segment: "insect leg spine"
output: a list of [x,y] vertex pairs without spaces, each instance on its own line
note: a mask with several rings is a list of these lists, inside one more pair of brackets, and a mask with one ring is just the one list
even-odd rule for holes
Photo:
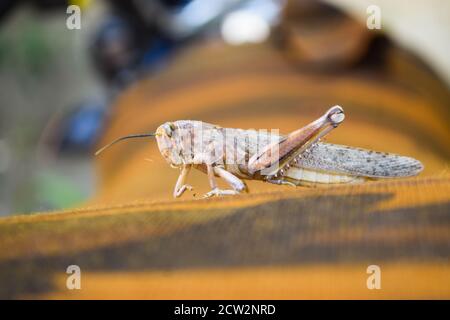
[[317,142],[315,143],[314,143],[301,154],[298,155],[294,158],[288,163],[286,164],[275,173],[271,176],[267,176],[267,180],[279,178],[281,178],[287,174],[292,165],[298,165],[304,155],[307,155],[313,151],[317,146]]

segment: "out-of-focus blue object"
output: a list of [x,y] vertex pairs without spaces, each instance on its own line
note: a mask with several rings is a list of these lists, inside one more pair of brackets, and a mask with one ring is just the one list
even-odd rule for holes
[[169,56],[173,51],[176,47],[174,42],[168,39],[154,39],[153,43],[151,43],[149,47],[145,50],[138,67],[144,68],[142,69],[147,70],[151,70],[149,71],[157,70],[164,66],[167,61]]
[[105,116],[105,106],[101,103],[93,101],[89,101],[82,104],[69,114],[62,122],[62,126],[61,131],[62,139],[60,147],[62,151],[90,151],[95,143],[98,136],[100,134]]

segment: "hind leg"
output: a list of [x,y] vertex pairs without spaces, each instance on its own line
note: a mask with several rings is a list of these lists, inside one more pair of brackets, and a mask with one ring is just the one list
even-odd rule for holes
[[248,189],[246,184],[240,179],[231,173],[220,167],[214,167],[214,172],[227,182],[233,189],[234,190],[238,192],[248,192]]
[[[235,176],[224,169],[218,167],[214,167],[210,165],[207,165],[207,170],[208,178],[212,190],[204,195],[204,198],[207,198],[215,196],[231,195],[235,195],[247,190],[245,183]],[[225,180],[229,184],[230,184],[233,189],[227,190],[223,190],[218,188],[214,175],[216,174]]]

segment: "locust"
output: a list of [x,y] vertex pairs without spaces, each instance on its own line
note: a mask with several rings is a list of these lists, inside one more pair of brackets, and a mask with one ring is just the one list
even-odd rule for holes
[[[372,180],[413,176],[419,174],[423,169],[422,163],[414,158],[394,154],[323,142],[321,139],[342,123],[346,117],[341,106],[333,106],[319,118],[305,126],[286,135],[270,132],[266,130],[250,130],[226,128],[200,121],[182,120],[167,122],[158,127],[155,133],[129,135],[119,138],[97,151],[96,155],[119,141],[135,138],[155,137],[161,154],[171,167],[179,169],[180,173],[173,192],[173,197],[178,198],[187,190],[194,188],[186,183],[189,171],[193,168],[201,171],[207,175],[211,190],[204,195],[205,199],[214,196],[233,195],[249,192],[245,180],[258,180],[269,183],[294,186],[310,186],[363,183]],[[215,178],[221,178],[232,188],[228,189],[220,189]]]

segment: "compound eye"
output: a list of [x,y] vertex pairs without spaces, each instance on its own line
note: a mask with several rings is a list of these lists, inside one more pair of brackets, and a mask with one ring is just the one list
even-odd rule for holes
[[172,137],[172,134],[175,129],[175,125],[174,127],[173,123],[166,123],[168,124],[164,124],[163,127],[165,133],[168,137]]

